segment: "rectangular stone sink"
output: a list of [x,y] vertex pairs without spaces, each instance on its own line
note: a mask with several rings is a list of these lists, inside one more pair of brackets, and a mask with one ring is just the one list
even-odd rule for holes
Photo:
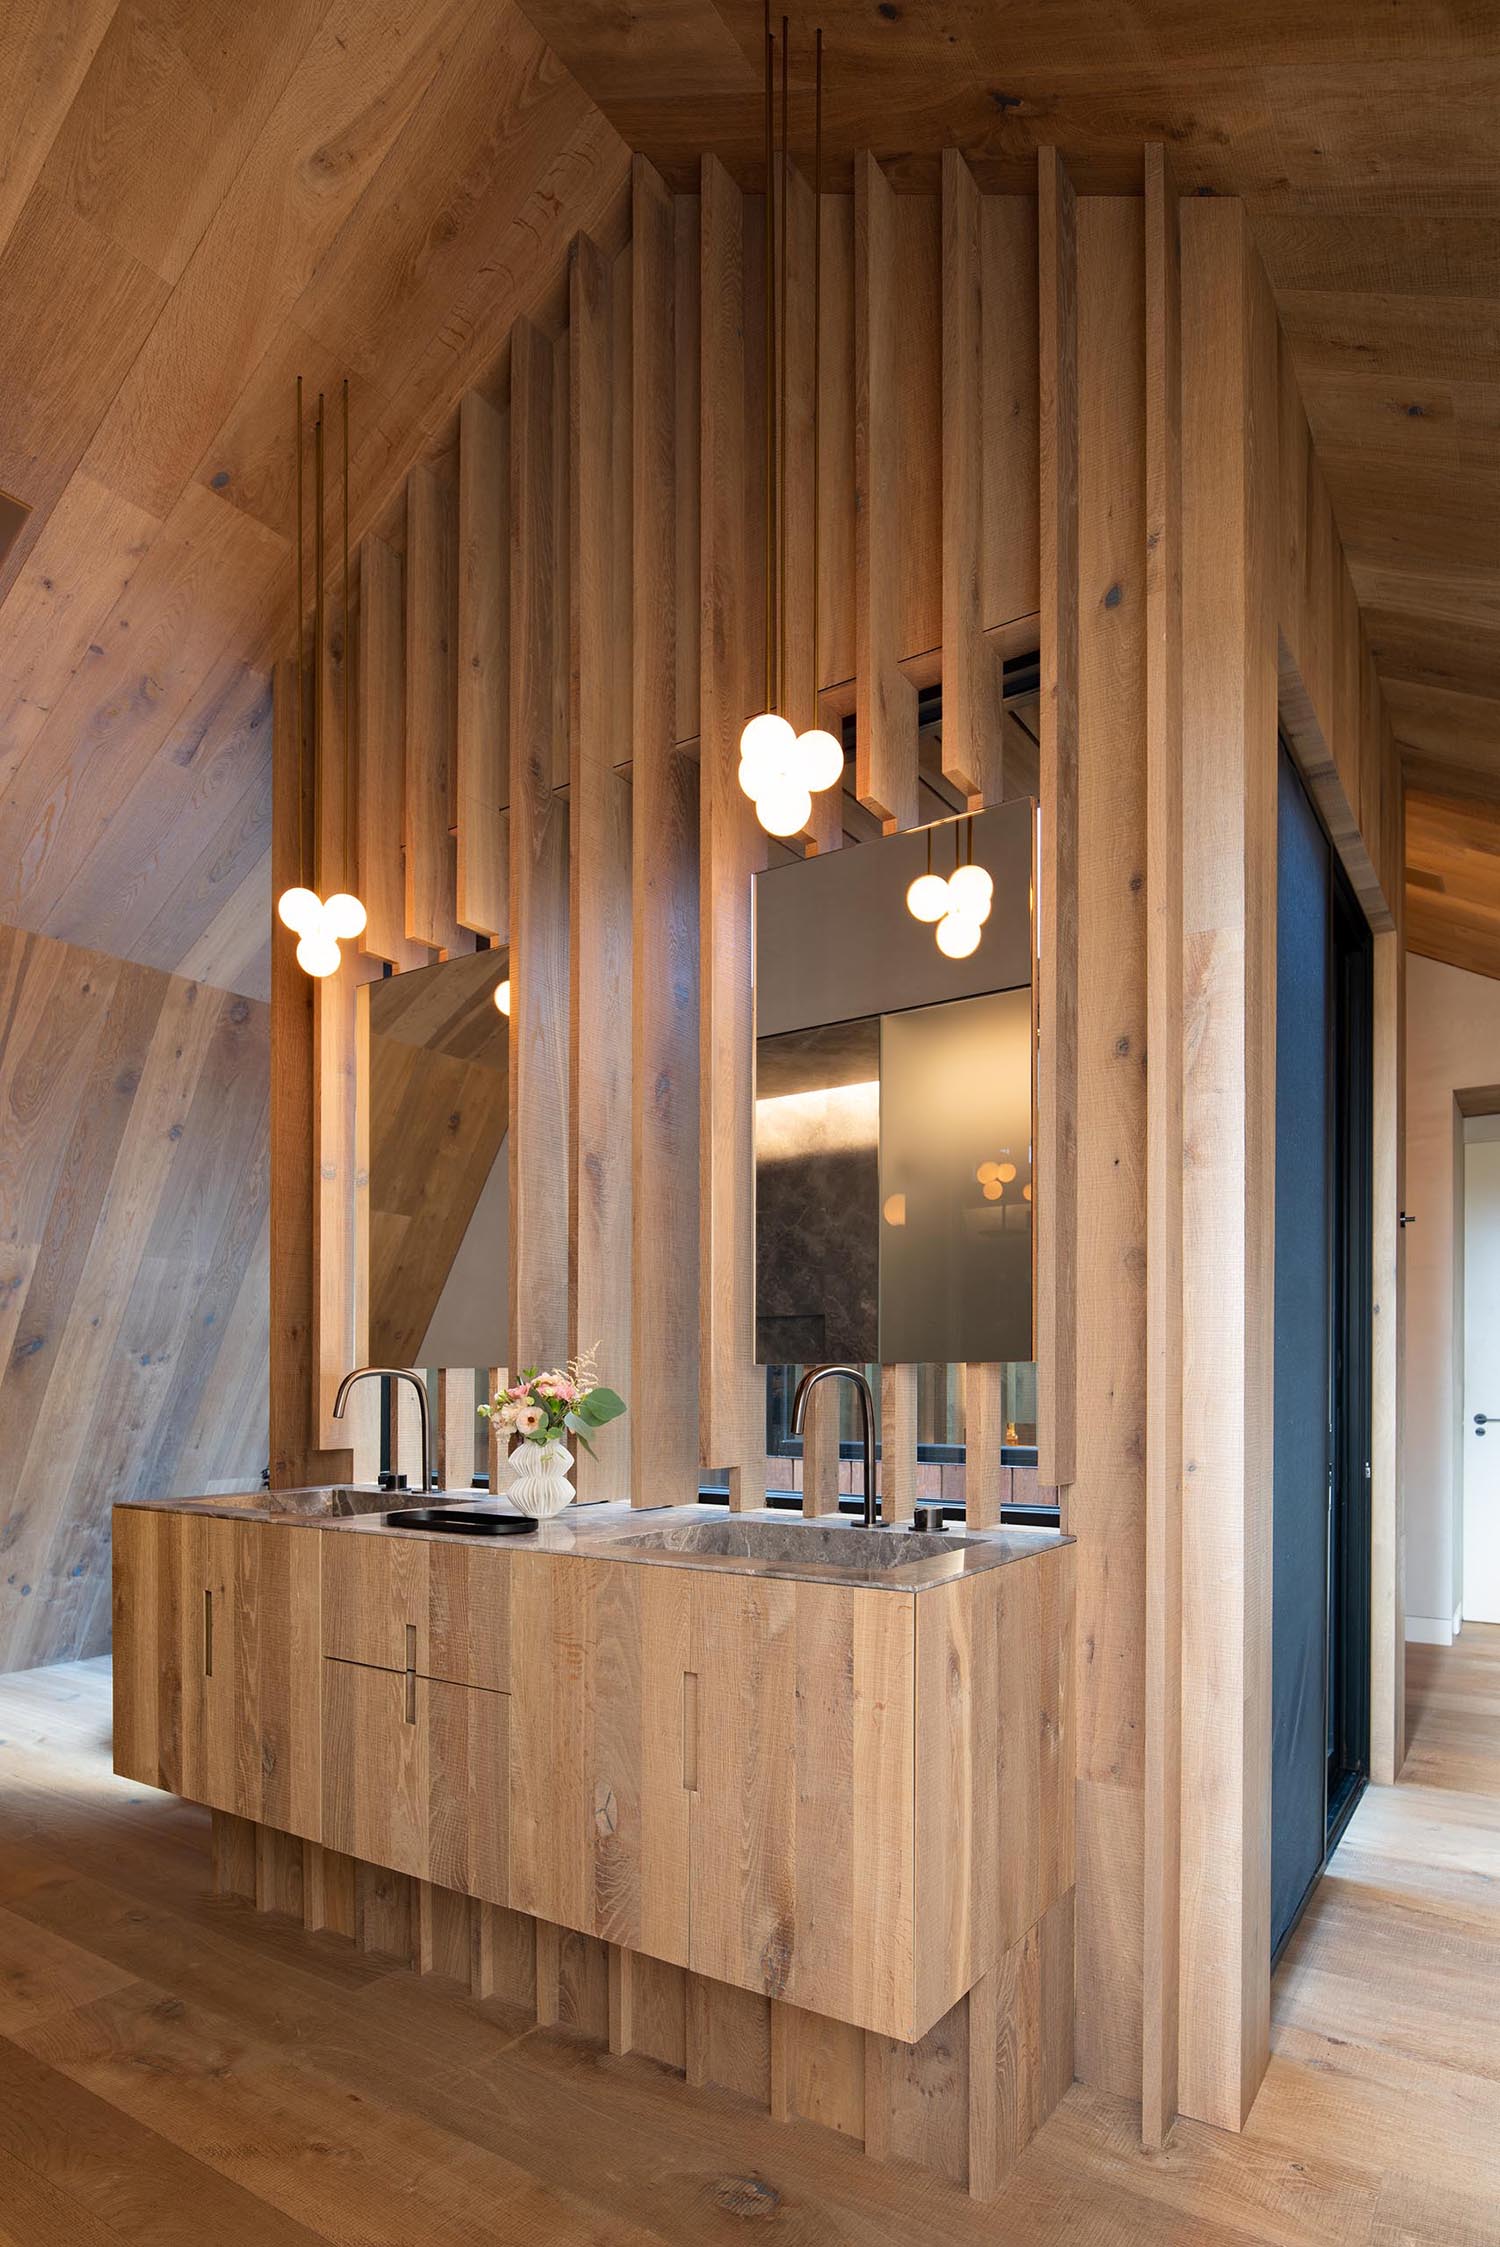
[[610,1549],[671,1552],[708,1560],[750,1560],[770,1565],[819,1566],[861,1574],[898,1569],[919,1562],[958,1553],[978,1542],[960,1533],[871,1529],[839,1523],[732,1521],[694,1522],[609,1539]]
[[[294,1514],[310,1518],[349,1518],[388,1511],[394,1503],[416,1502],[421,1494],[384,1490],[372,1487],[312,1486],[265,1493],[262,1502],[271,1514]],[[477,1494],[454,1492],[453,1497],[467,1496],[471,1499]],[[442,1494],[427,1494],[423,1502],[429,1502],[434,1495],[441,1500]]]

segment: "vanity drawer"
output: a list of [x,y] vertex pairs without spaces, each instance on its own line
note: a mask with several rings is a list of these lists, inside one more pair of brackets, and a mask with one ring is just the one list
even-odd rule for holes
[[509,1701],[507,1694],[335,1659],[325,1659],[323,1682],[324,1773],[322,1833],[325,1846],[454,1891],[502,1904],[508,1897]]
[[415,1670],[419,1675],[499,1692],[510,1686],[510,1564],[508,1558],[486,1547],[367,1532],[330,1530],[322,1534],[322,1650],[325,1656],[391,1671]]

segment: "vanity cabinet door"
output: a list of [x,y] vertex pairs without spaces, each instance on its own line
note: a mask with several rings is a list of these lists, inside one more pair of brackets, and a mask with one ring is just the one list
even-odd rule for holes
[[691,1821],[691,1966],[701,1972],[885,2034],[912,2038],[914,1922],[914,1601],[897,1593],[703,1573],[695,1575],[696,1755]]
[[119,1508],[114,1516],[115,1564],[116,1767],[122,1774],[283,1830],[316,1836],[319,1816],[318,1561],[316,1532],[225,1517]]
[[693,1576],[688,1571],[538,1554],[516,1556],[511,1563],[512,1717],[511,1754],[511,1905],[545,1919],[679,1964],[687,1963],[689,1870],[684,1714],[688,1694]]
[[326,1847],[495,1903],[508,1902],[509,1696],[400,1671],[328,1658],[323,1675],[323,1837]]

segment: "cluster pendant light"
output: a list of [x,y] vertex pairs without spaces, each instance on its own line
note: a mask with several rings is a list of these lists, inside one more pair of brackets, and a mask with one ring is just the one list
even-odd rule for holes
[[[786,269],[788,129],[788,19],[781,22],[781,134],[777,149],[774,86],[776,47],[767,0],[764,29],[766,198],[764,254],[766,362],[765,545],[765,709],[748,721],[741,734],[739,780],[765,831],[782,838],[802,833],[812,817],[812,796],[840,784],[845,768],[840,739],[816,723],[799,734],[783,713],[786,705]],[[814,238],[812,393],[812,670],[810,707],[816,716],[820,677],[818,614],[819,607],[822,85],[822,30],[815,34]]]
[[[297,629],[297,760],[299,809],[299,882],[282,893],[277,908],[280,921],[298,937],[296,961],[308,975],[318,980],[337,972],[341,964],[341,944],[364,933],[367,909],[353,893],[339,890],[324,899],[306,882],[311,857],[307,827],[314,814],[313,794],[306,787],[306,720],[304,532],[305,507],[303,382],[299,375],[296,385]],[[325,645],[324,577],[325,454],[324,401],[320,392],[314,424],[315,485],[313,675],[313,774],[315,791],[322,768],[322,679]],[[349,396],[347,378],[342,389],[343,411],[342,544],[345,659],[347,668],[350,605],[349,480]],[[344,750],[344,819],[346,859],[353,857],[352,729],[346,716]]]
[[933,829],[927,829],[927,869],[908,886],[906,901],[908,911],[919,922],[935,925],[935,940],[940,951],[953,960],[967,958],[977,949],[983,926],[992,911],[994,883],[987,869],[973,861],[973,816],[966,819],[966,859],[959,861],[960,822],[954,822],[955,860],[953,873],[945,878],[933,870]]

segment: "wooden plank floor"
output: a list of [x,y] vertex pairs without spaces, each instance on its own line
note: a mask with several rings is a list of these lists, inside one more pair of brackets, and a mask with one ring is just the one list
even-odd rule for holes
[[1477,2247],[1500,2239],[1500,1632],[1469,1629],[1454,1650],[1411,1650],[1412,1748],[1402,1785],[1369,1794],[1279,1973],[1272,2070],[1242,2139],[1182,2124],[1163,2155],[1141,2155],[1128,2109],[1076,2087],[1027,2152],[998,2204],[981,2208],[924,2173],[866,2162],[856,2148],[812,2126],[778,2126],[726,2095],[692,2092],[647,2062],[605,2056],[518,2017],[207,1892],[207,1817],[110,1775],[108,1668],[90,1663],[0,1679],[0,2247],[283,2247],[324,2240],[346,2247],[533,2247],[553,2242],[605,2247],[716,2247],[765,2222],[784,2247],[888,2247],[890,2242],[1067,2242],[1069,2246]]

